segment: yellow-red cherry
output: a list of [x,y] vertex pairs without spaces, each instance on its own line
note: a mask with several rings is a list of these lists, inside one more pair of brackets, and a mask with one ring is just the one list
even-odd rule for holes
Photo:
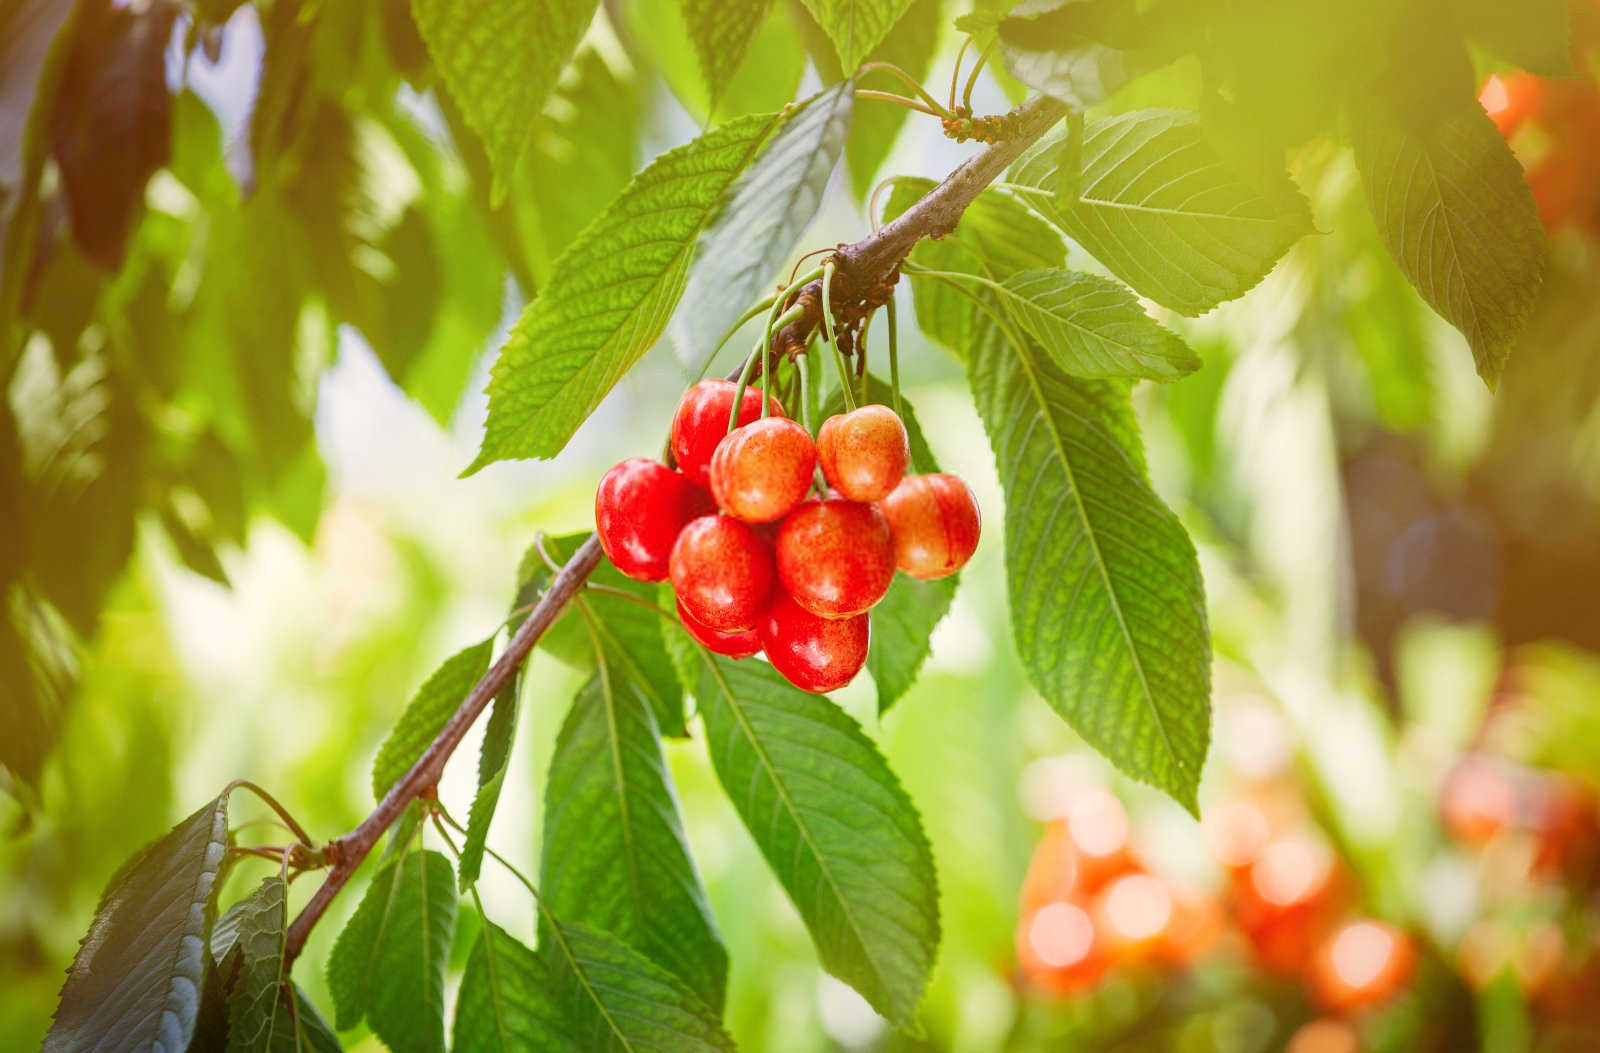
[[853,679],[865,663],[870,643],[870,616],[863,613],[850,618],[834,619],[820,617],[804,609],[780,590],[762,620],[758,630],[762,645],[772,666],[795,686],[809,692],[824,693],[843,687]]
[[946,473],[907,476],[892,493],[877,504],[888,522],[894,541],[895,561],[898,569],[917,579],[933,580],[955,573],[970,559],[977,546],[981,530],[981,514],[975,497],[970,489],[959,477]]
[[776,580],[771,546],[746,523],[725,515],[713,514],[694,519],[684,527],[672,549],[668,572],[677,598],[689,615],[705,627],[722,633],[736,633],[754,628],[771,600]]
[[[686,391],[677,407],[671,427],[670,444],[678,469],[691,480],[702,486],[709,486],[709,467],[715,450],[728,431],[729,420],[737,387],[734,383],[720,378],[701,381]],[[747,424],[761,417],[762,390],[758,387],[748,386],[740,403],[738,425]],[[770,416],[785,416],[784,410],[775,396],[771,399]]]
[[748,522],[763,523],[781,519],[803,499],[812,484],[816,462],[816,449],[804,426],[784,417],[767,417],[742,426],[727,434],[715,449],[710,468],[710,489],[721,511]]
[[876,501],[889,495],[904,477],[909,461],[909,446],[907,432],[899,416],[887,406],[873,404],[830,417],[824,421],[816,439],[818,461],[830,486],[846,498],[862,502]]
[[895,568],[894,547],[887,521],[874,505],[854,502],[830,493],[825,498],[802,501],[781,523],[776,544],[778,573],[783,587],[799,606],[821,617],[845,618],[868,610],[882,598],[891,584]]
[[709,494],[677,472],[653,460],[634,458],[618,463],[604,475],[597,489],[595,503],[596,531],[606,555],[620,571],[633,579],[658,583],[668,577],[670,553],[681,529],[691,520],[714,510]]
[[698,622],[684,607],[682,601],[678,600],[676,606],[681,623],[692,638],[702,645],[716,653],[735,659],[750,657],[760,652],[761,646],[758,634],[754,629],[730,633],[718,632]]

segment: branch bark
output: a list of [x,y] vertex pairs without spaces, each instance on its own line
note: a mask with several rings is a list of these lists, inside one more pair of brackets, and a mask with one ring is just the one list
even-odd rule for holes
[[[546,591],[511,638],[504,652],[473,688],[425,752],[356,828],[328,843],[324,852],[331,865],[322,883],[291,924],[286,935],[285,970],[299,956],[313,927],[380,839],[413,801],[435,790],[445,764],[478,717],[584,585],[603,555],[597,538],[591,537],[555,575]],[[1025,103],[1016,111],[1022,132],[1018,138],[991,145],[959,166],[941,183],[899,217],[862,240],[837,250],[836,307],[888,277],[921,238],[941,238],[953,230],[966,207],[1029,145],[1066,113],[1065,105],[1041,95]],[[804,288],[799,299],[808,305],[807,313],[774,337],[775,348],[795,339],[802,344],[820,322],[821,285],[819,281]]]

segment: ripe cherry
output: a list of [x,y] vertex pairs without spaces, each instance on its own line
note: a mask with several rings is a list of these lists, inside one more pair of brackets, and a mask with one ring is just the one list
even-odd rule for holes
[[772,596],[775,576],[771,547],[748,525],[725,515],[706,515],[687,523],[672,550],[669,563],[670,578],[677,598],[689,615],[708,628],[723,633],[738,633],[755,627]]
[[925,580],[941,578],[956,572],[968,561],[976,548],[981,531],[981,517],[976,499],[965,483],[954,475],[942,473],[907,476],[889,496],[878,503],[893,533],[896,567],[910,576]]
[[685,629],[693,639],[713,652],[736,659],[752,656],[760,652],[761,646],[758,634],[754,629],[731,633],[719,632],[700,624],[684,607],[682,601],[677,600],[677,612]]
[[790,419],[770,416],[735,429],[720,441],[711,460],[710,477],[712,492],[721,510],[747,522],[768,523],[782,518],[802,500],[812,483],[816,461],[816,449],[805,428]]
[[909,447],[906,429],[894,411],[884,405],[866,405],[848,413],[831,416],[823,424],[817,436],[817,457],[828,483],[843,496],[855,501],[872,502],[888,496],[904,477],[909,461]]
[[814,693],[824,693],[843,687],[851,681],[864,665],[869,648],[870,634],[869,616],[864,614],[842,619],[822,618],[805,610],[780,590],[759,626],[760,641],[772,666],[795,686]]
[[[678,469],[691,480],[703,486],[709,486],[709,467],[715,449],[728,432],[729,419],[737,386],[725,379],[709,379],[696,384],[683,395],[675,413],[671,429],[671,447]],[[761,388],[751,386],[746,388],[740,407],[738,425],[747,424],[761,417]],[[770,415],[785,416],[781,403],[772,397]]]
[[807,611],[825,617],[841,618],[865,612],[882,598],[894,577],[894,545],[887,522],[875,506],[851,501],[830,493],[826,498],[803,501],[781,524],[776,545],[779,578],[785,590]]
[[681,529],[692,519],[713,510],[709,495],[682,475],[653,460],[634,458],[619,463],[606,473],[597,490],[595,502],[595,527],[605,553],[621,572],[638,581],[657,582],[667,579],[670,553]]

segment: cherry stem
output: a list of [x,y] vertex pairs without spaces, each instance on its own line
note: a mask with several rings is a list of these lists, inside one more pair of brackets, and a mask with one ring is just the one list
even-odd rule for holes
[[670,621],[676,621],[676,615],[655,603],[627,590],[591,581],[586,584],[585,591],[626,600],[647,608],[661,617]]
[[897,417],[902,416],[898,359],[897,336],[897,319],[895,298],[892,291],[885,305],[888,333],[888,354],[892,402],[892,407]]
[[867,374],[867,339],[870,329],[871,320],[874,312],[870,312],[863,321],[860,327],[856,350],[857,354],[856,372],[860,387],[859,396],[861,405],[870,404],[869,389]]
[[280,817],[302,844],[312,848],[313,843],[311,837],[281,803],[271,794],[257,784],[248,780],[234,780],[224,790],[222,794],[226,795],[236,788],[242,788],[252,793],[265,803]]
[[823,267],[822,286],[822,318],[826,339],[830,346],[840,382],[842,395],[847,411],[852,411],[856,408],[849,373],[837,343],[831,300],[831,286],[837,267],[831,261]]
[[[762,337],[747,360],[737,382],[736,392],[730,412],[728,429],[730,433],[736,428],[744,394],[752,377],[755,364],[770,348],[774,333],[801,317],[804,313],[801,305],[796,304],[787,311],[782,310],[790,291],[802,287],[822,274],[823,268],[817,267],[794,279],[771,299],[767,323]],[[770,383],[763,385],[762,411],[760,415],[764,418],[770,414]]]
[[941,110],[935,110],[913,99],[896,93],[857,88],[855,92],[856,99],[867,99],[894,103],[906,109],[945,119],[946,114]]
[[[859,67],[856,75],[857,79],[870,72],[881,70],[895,76],[912,89],[926,105],[925,111],[935,116],[946,117],[951,116],[950,112],[925,90],[915,78],[902,68],[893,63],[881,61],[872,61],[863,64]],[[867,92],[862,89],[856,89],[856,96],[880,97],[888,93]]]
[[970,114],[971,108],[971,97],[977,78],[989,57],[998,38],[987,45],[981,53],[971,69],[963,90],[962,108]]
[[954,110],[956,103],[956,94],[962,62],[965,54],[972,43],[974,39],[969,35],[963,41],[957,54],[952,72],[948,98],[948,106],[950,110]]

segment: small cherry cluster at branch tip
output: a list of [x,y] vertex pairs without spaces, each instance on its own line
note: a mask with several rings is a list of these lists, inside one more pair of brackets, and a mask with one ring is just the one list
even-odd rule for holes
[[[927,581],[959,571],[976,549],[980,531],[980,511],[971,490],[953,474],[908,475],[909,441],[903,422],[891,408],[873,403],[826,419],[814,442],[808,430],[761,390],[718,379],[699,382],[683,395],[673,421],[670,446],[677,468],[635,457],[610,469],[596,494],[596,536],[618,570],[640,581],[672,583],[679,618],[693,639],[716,653],[739,659],[762,653],[786,679],[806,691],[827,692],[847,685],[865,664],[870,640],[869,611],[886,595],[896,570]],[[819,468],[826,485],[812,493]]]

